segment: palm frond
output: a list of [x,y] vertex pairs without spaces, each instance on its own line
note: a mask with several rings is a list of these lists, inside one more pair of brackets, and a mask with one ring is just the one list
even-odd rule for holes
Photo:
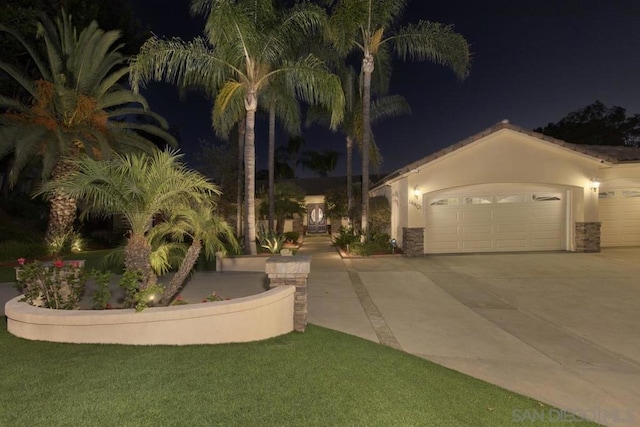
[[408,58],[412,59],[433,61],[437,64],[449,67],[461,78],[465,78],[469,74],[470,60],[470,48],[463,36],[455,32],[453,26],[426,21],[420,21],[416,24],[411,24],[404,27],[395,35],[391,36],[388,40],[392,42],[398,55],[404,60]]

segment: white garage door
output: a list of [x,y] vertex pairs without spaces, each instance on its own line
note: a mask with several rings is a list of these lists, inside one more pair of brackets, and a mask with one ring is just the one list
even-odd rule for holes
[[600,191],[599,198],[599,216],[602,224],[601,229],[601,247],[628,246],[640,246],[640,188],[626,188],[622,189],[607,190]]
[[425,195],[424,203],[426,216],[425,249],[426,253],[494,252],[517,251],[538,251],[566,249],[566,192],[545,190],[541,191],[513,192],[508,194],[468,195],[460,194]]

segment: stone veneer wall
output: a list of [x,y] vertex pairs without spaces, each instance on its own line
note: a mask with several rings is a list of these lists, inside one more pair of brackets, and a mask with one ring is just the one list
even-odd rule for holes
[[295,286],[294,307],[294,311],[293,318],[295,331],[304,332],[307,324],[307,284],[310,268],[311,256],[281,256],[279,257],[272,257],[267,260],[265,270],[270,281],[270,288],[281,286]]
[[576,222],[575,227],[575,236],[576,252],[600,252],[601,222]]
[[408,228],[404,227],[403,230],[403,247],[404,255],[408,257],[416,257],[424,255],[424,228]]

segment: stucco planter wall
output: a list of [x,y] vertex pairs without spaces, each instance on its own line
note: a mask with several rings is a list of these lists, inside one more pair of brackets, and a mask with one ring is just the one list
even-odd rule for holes
[[73,343],[99,343],[157,345],[217,344],[221,343],[257,341],[288,333],[294,330],[294,302],[295,286],[277,287],[257,295],[220,302],[149,308],[137,313],[132,309],[104,310],[54,310],[36,307],[20,301],[21,297],[16,297],[5,304],[8,332],[26,339]]
[[269,254],[255,255],[226,256],[221,253],[216,253],[216,271],[221,272],[264,272],[267,259],[274,255]]

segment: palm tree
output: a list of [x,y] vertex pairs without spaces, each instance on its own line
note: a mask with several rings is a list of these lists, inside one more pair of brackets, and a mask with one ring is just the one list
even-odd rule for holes
[[[340,128],[346,139],[347,187],[347,212],[351,212],[353,206],[352,159],[354,142],[362,149],[363,130],[362,107],[362,88],[359,84],[360,80],[353,67],[343,67],[338,73],[341,79],[345,98],[344,118]],[[405,99],[398,95],[386,95],[373,100],[371,104],[371,124],[387,118],[398,117],[404,114],[410,114],[411,110]],[[328,112],[320,108],[313,107],[308,110],[307,119],[307,125],[314,122],[322,124],[328,124]],[[369,156],[372,164],[379,165],[382,161],[382,157],[371,132],[371,140]],[[379,87],[383,93],[386,89],[383,83]],[[378,80],[387,80],[383,78]]]
[[329,26],[331,39],[336,49],[346,54],[354,49],[362,55],[363,90],[362,94],[363,122],[362,155],[362,212],[361,227],[364,232],[368,226],[369,198],[369,150],[371,139],[371,80],[376,62],[383,66],[388,66],[392,48],[401,59],[427,60],[450,67],[461,78],[466,77],[469,69],[470,57],[469,47],[464,37],[454,31],[452,26],[422,20],[399,28],[398,24],[409,0],[340,0],[331,2],[334,7]]
[[122,215],[129,229],[125,251],[125,268],[129,271],[138,271],[142,273],[143,279],[139,287],[139,292],[157,284],[157,278],[151,266],[150,257],[152,250],[149,237],[155,219],[161,217],[170,217],[174,211],[183,212],[185,208],[208,203],[220,194],[219,188],[198,172],[189,169],[180,161],[182,156],[175,152],[155,150],[153,154],[135,154],[117,155],[109,161],[100,161],[86,157],[73,162],[73,171],[69,174],[44,184],[39,192],[50,197],[60,191],[76,199],[83,201],[83,216],[94,215],[108,217],[114,215]]
[[280,118],[281,123],[289,134],[296,135],[300,134],[301,120],[301,114],[299,105],[294,93],[290,91],[284,80],[280,78],[276,78],[263,93],[264,102],[268,108],[269,120],[268,145],[268,202],[269,206],[268,213],[268,228],[271,232],[274,228],[275,208],[275,188],[275,137],[276,117]]
[[207,258],[213,258],[218,251],[226,252],[225,242],[235,249],[239,248],[230,225],[214,214],[215,205],[209,204],[201,204],[193,206],[187,206],[173,213],[163,222],[153,228],[152,235],[163,237],[170,236],[172,240],[180,242],[186,239],[191,241],[182,262],[169,284],[164,290],[160,301],[160,305],[168,305],[181,289],[196,263],[203,249]]
[[272,0],[243,0],[233,1],[211,0],[193,0],[191,11],[208,17],[205,28],[206,40],[199,37],[188,43],[178,39],[162,40],[154,37],[148,40],[132,63],[131,82],[135,89],[148,80],[167,81],[183,87],[200,86],[210,93],[217,93],[212,114],[214,128],[219,135],[226,135],[239,118],[244,116],[246,121],[244,162],[245,174],[245,206],[246,210],[244,233],[245,251],[251,254],[257,253],[255,243],[256,232],[255,209],[255,118],[260,94],[281,74],[291,89],[305,102],[325,105],[333,111],[332,124],[335,128],[340,121],[343,101],[339,80],[328,72],[322,62],[311,55],[292,61],[286,59],[287,46],[313,33],[323,22],[324,12],[316,7],[297,5],[282,16],[278,14]]
[[[9,64],[0,61],[0,69],[18,83],[30,97],[28,102],[0,96],[0,137],[0,157],[13,153],[13,166],[10,172],[10,181],[15,184],[19,172],[35,158],[40,160],[43,179],[57,179],[70,173],[73,168],[71,159],[84,155],[107,160],[113,151],[150,150],[155,147],[148,138],[158,137],[171,144],[175,144],[175,138],[169,134],[166,121],[150,111],[144,98],[118,85],[128,72],[125,57],[119,53],[120,46],[115,45],[119,38],[119,31],[103,32],[94,21],[78,35],[70,17],[63,12],[54,23],[44,16],[37,24],[39,37],[43,39],[45,50],[44,56],[35,48],[29,45],[19,33],[0,25],[0,31],[10,34],[24,47],[36,66],[40,77],[34,81]],[[71,231],[76,217],[76,200],[65,193],[55,193],[50,196],[50,216],[45,239],[49,245],[60,246],[61,239]],[[145,118],[136,121],[132,117]]]

